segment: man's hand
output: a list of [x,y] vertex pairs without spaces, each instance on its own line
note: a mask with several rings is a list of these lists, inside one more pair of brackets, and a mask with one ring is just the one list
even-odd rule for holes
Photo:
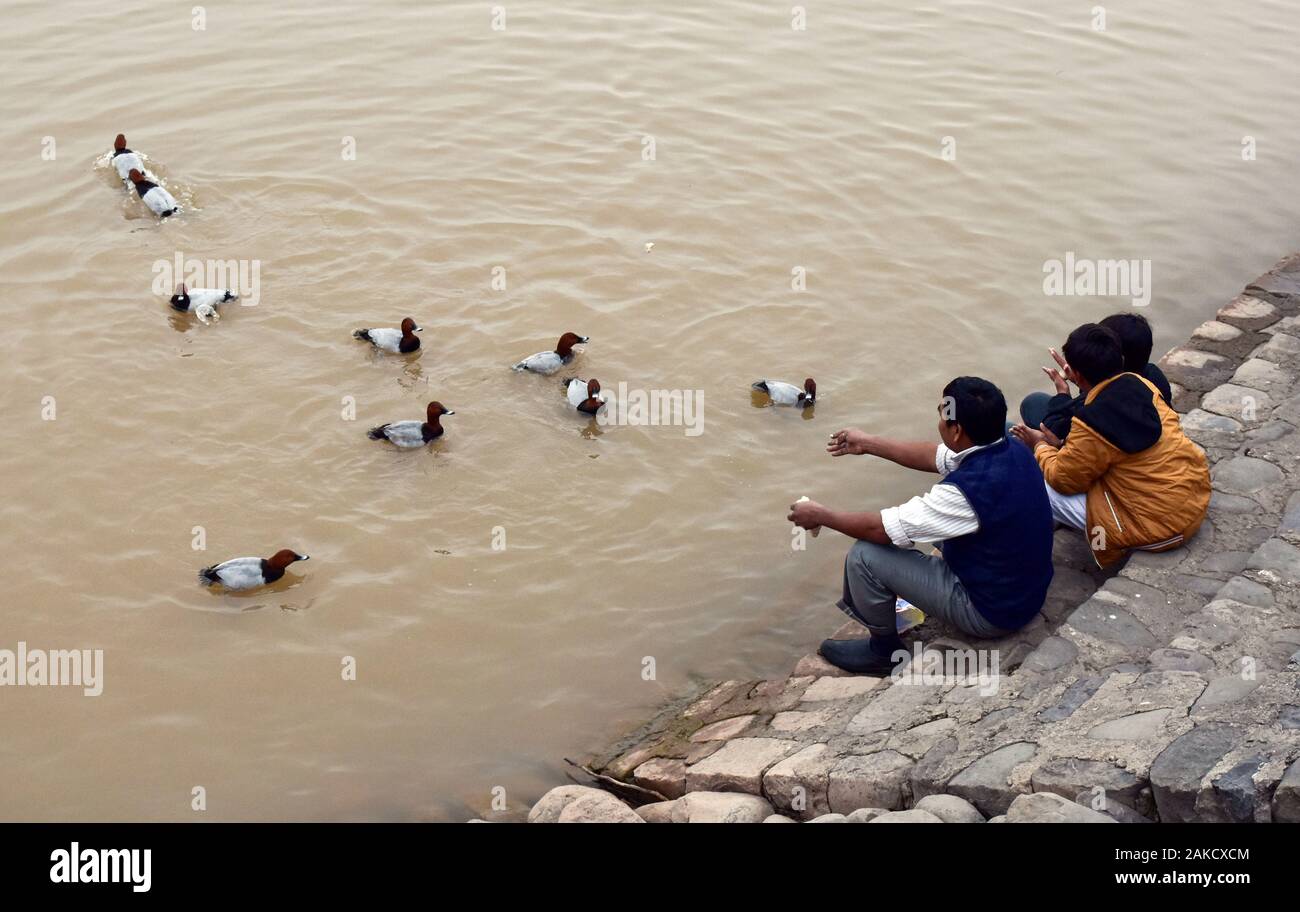
[[1036,430],[1022,424],[1018,424],[1011,429],[1012,435],[1025,444],[1032,450],[1036,448],[1039,443],[1046,443],[1055,448],[1060,448],[1062,442],[1044,425],[1040,425],[1040,429]]
[[1031,450],[1035,449],[1036,445],[1044,440],[1042,432],[1034,430],[1022,423],[1012,427],[1011,434],[1018,440],[1028,446]]
[[863,455],[869,452],[870,435],[856,428],[849,428],[837,432],[831,435],[826,449],[832,456],[853,455]]
[[809,500],[803,500],[790,505],[790,512],[786,519],[798,527],[811,530],[824,525],[824,520],[829,511],[822,505],[817,502]]
[[848,428],[832,434],[827,444],[827,452],[834,457],[846,455],[869,455],[884,459],[906,467],[925,472],[937,473],[936,458],[937,444],[930,442],[901,440],[879,435],[869,434],[857,428]]

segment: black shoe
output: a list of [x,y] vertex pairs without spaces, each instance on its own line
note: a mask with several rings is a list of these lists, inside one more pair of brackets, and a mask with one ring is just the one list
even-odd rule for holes
[[852,673],[880,677],[888,677],[897,665],[891,658],[881,656],[872,648],[870,638],[824,640],[819,649],[820,654],[830,663]]

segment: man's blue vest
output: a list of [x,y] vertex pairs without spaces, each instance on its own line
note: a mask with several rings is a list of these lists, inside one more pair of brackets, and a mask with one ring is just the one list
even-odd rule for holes
[[1041,609],[1053,575],[1052,555],[1054,523],[1041,471],[1028,448],[1006,436],[1000,442],[966,456],[955,471],[948,474],[942,483],[952,484],[962,491],[980,520],[977,532],[942,542],[944,558],[963,585],[977,611],[994,626],[1011,631],[1026,625]]

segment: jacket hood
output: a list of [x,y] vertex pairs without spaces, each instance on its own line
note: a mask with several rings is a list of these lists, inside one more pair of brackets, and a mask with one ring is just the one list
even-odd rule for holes
[[1133,373],[1123,373],[1107,380],[1090,391],[1085,405],[1077,414],[1088,426],[1114,446],[1126,453],[1132,454],[1141,452],[1158,443],[1162,435],[1162,421],[1153,400],[1153,388]]

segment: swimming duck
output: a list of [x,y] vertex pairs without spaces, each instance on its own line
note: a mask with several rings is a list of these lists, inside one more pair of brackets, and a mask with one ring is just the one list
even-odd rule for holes
[[561,383],[565,390],[567,399],[570,405],[580,412],[595,415],[605,404],[605,398],[601,393],[601,389],[599,381],[595,379],[585,380],[578,378],[571,378]]
[[815,404],[816,384],[812,378],[807,378],[804,383],[803,389],[787,382],[772,380],[761,380],[752,384],[752,388],[761,392],[768,394],[774,404],[794,406],[802,408],[811,406]]
[[117,134],[114,143],[114,151],[110,159],[121,179],[128,182],[131,170],[137,170],[143,174],[146,170],[142,159],[139,154],[127,148],[124,134]]
[[575,344],[586,344],[590,338],[570,332],[566,332],[560,338],[554,351],[536,353],[515,364],[512,369],[516,371],[529,371],[546,375],[553,373],[572,360],[574,355],[572,348]]
[[218,305],[237,299],[238,294],[227,289],[189,289],[182,283],[177,286],[177,290],[170,300],[171,307],[182,312],[192,312],[205,323],[210,322],[218,316],[217,309]]
[[368,438],[375,440],[387,440],[398,447],[409,448],[421,447],[439,438],[445,432],[440,423],[440,416],[453,415],[454,411],[447,410],[440,402],[434,401],[428,404],[425,422],[410,420],[381,425],[368,430]]
[[355,330],[353,335],[356,339],[370,342],[374,347],[387,352],[404,354],[416,351],[420,348],[420,339],[413,334],[423,331],[412,318],[407,317],[402,321],[400,329],[390,328],[366,328]]
[[221,585],[230,590],[242,590],[255,588],[272,583],[283,577],[286,568],[294,562],[309,560],[308,556],[284,548],[268,559],[253,557],[243,557],[232,559],[203,569],[198,573],[200,584],[207,586]]
[[128,178],[132,183],[136,191],[149,209],[161,218],[165,218],[174,214],[180,209],[176,201],[166,189],[144,177],[140,170],[133,168],[128,172]]

